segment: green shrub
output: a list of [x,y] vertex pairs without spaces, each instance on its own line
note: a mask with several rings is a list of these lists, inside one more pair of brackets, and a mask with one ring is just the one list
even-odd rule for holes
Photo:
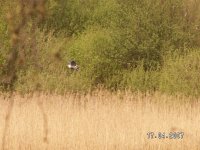
[[125,14],[122,9],[119,3],[115,0],[102,0],[97,3],[96,2],[95,8],[92,13],[91,11],[91,16],[88,21],[87,25],[90,26],[101,26],[103,28],[114,28],[118,27],[122,28],[122,24],[125,22],[125,18],[126,18]]
[[1,75],[2,67],[5,61],[5,57],[8,52],[9,47],[10,45],[8,36],[7,25],[4,17],[1,13],[0,11],[0,69],[1,67],[0,72]]
[[82,1],[78,0],[74,1],[61,1],[53,0],[54,4],[50,3],[50,16],[47,22],[47,27],[52,27],[57,31],[65,32],[70,35],[76,33],[77,36],[81,36],[80,34],[85,32],[88,28],[92,28],[98,26],[109,30],[116,31],[117,36],[115,36],[115,43],[118,42],[117,48],[126,51],[126,56],[123,54],[125,58],[123,60],[135,67],[144,60],[144,69],[149,70],[156,69],[163,65],[163,56],[178,49],[180,54],[181,55],[187,47],[191,47],[198,44],[199,35],[195,26],[198,25],[200,18],[197,13],[198,8],[194,7],[193,5],[199,6],[199,4],[194,4],[190,6],[187,1],[178,0],[170,1],[150,0],[136,1],[128,0],[124,1],[118,0],[105,0],[101,1],[93,0]]
[[160,90],[166,92],[174,93],[175,92],[184,93],[188,95],[199,95],[200,93],[200,84],[199,86],[200,78],[199,74],[200,70],[200,54],[199,50],[194,51],[190,52],[187,55],[173,59],[172,58],[167,60],[165,65],[162,71],[160,83]]
[[54,30],[59,33],[61,32],[66,34],[70,36],[75,34],[75,35],[84,30],[85,28],[86,23],[93,13],[94,8],[95,10],[95,5],[98,4],[98,1],[90,1],[72,0],[53,0],[49,2],[49,16],[46,21],[45,26],[46,28],[50,30]]
[[70,71],[67,67],[67,60],[69,60],[67,56],[64,56],[64,48],[68,40],[62,37],[58,38],[59,37],[54,37],[52,33],[46,34],[46,32],[40,32],[38,29],[36,33],[37,39],[36,38],[37,47],[36,45],[37,51],[35,54],[34,48],[31,44],[32,40],[31,41],[27,38],[24,42],[26,47],[24,48],[26,49],[24,58],[24,62],[21,66],[17,73],[17,80],[14,86],[16,91],[22,92],[45,91],[49,91],[63,93],[67,91],[85,91],[90,89],[90,83],[87,79],[83,78],[82,74],[77,72]]
[[73,42],[68,51],[67,51],[71,59],[75,59],[80,65],[80,71],[84,73],[88,79],[90,79],[92,84],[94,85],[101,84],[107,84],[106,80],[111,77],[118,72],[121,68],[123,62],[121,60],[122,54],[123,56],[123,51],[117,48],[116,46],[117,46],[112,36],[113,34],[112,30],[108,30],[100,28],[96,28],[92,29],[89,29],[83,34]]
[[141,63],[138,67],[131,71],[124,71],[123,73],[123,77],[121,82],[121,86],[132,90],[134,91],[138,91],[137,90],[145,92],[150,91],[154,91],[158,90],[159,85],[160,81],[160,71],[158,70],[153,70],[145,71],[143,65],[145,64]]
[[[152,0],[136,1],[128,0],[126,1],[120,1],[123,9],[126,14],[127,21],[126,23],[126,27],[120,29],[123,35],[124,40],[122,40],[121,45],[125,46],[129,52],[127,56],[127,60],[140,61],[144,61],[144,70],[155,69],[163,65],[163,59],[166,54],[178,49],[180,55],[184,53],[185,47],[194,46],[194,38],[195,32],[191,24],[192,22],[188,22],[188,18],[185,15],[185,3],[181,0],[168,1]],[[195,17],[195,14],[189,14],[192,15]]]

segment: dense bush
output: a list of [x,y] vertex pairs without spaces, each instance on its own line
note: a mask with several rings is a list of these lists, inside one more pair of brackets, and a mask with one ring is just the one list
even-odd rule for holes
[[174,93],[175,92],[184,93],[188,95],[192,94],[193,95],[199,95],[200,91],[200,84],[199,86],[200,78],[199,74],[200,70],[200,52],[199,50],[195,50],[184,56],[176,56],[175,58],[171,58],[167,60],[166,59],[166,64],[163,69],[162,72],[160,83],[160,90],[166,92]]
[[5,17],[3,16],[1,10],[0,13],[0,73],[1,75],[3,65],[5,61],[6,55],[7,55],[10,44],[9,41],[7,29],[7,25],[5,21]]
[[[67,39],[62,37],[56,39],[51,33],[47,34],[44,32],[40,32],[38,29],[36,33],[37,37],[36,41],[38,50],[36,54],[32,49],[34,47],[29,47],[31,40],[23,41],[26,43],[26,47],[25,60],[19,71],[17,73],[18,79],[15,84],[15,89],[20,92],[44,91],[56,91],[60,93],[66,92],[67,90],[76,91],[80,91],[90,89],[90,81],[86,78],[82,78],[84,77],[81,73],[72,71],[67,69],[67,62],[68,58],[64,56],[64,49],[66,45],[62,43],[67,43]],[[57,55],[59,51],[59,57]]]
[[119,49],[116,44],[113,36],[115,36],[113,32],[110,30],[108,30],[100,28],[95,28],[93,29],[89,29],[73,42],[69,49],[69,53],[67,53],[70,57],[71,58],[75,59],[81,66],[80,70],[81,72],[85,72],[85,75],[90,79],[91,79],[92,84],[96,85],[99,84],[106,84],[106,80],[107,80],[119,72],[122,68],[124,63],[123,60],[123,56],[124,52],[123,49]]
[[95,6],[92,2],[89,2],[77,0],[52,0],[54,1],[49,1],[49,6],[48,4],[49,10],[49,17],[47,17],[46,23],[45,27],[50,30],[54,30],[57,32],[61,32],[71,36],[72,35],[76,34],[84,30],[86,24],[88,20],[91,16]]

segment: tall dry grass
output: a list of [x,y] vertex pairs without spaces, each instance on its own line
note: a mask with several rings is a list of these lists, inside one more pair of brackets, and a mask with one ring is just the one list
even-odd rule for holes
[[[84,150],[88,149],[95,150],[101,150],[105,149],[112,150],[116,149],[121,150],[141,150],[139,149],[152,150],[159,149],[163,150],[167,149],[171,150],[175,149],[184,150],[196,150],[200,149],[200,112],[198,99],[187,98],[180,96],[172,96],[162,95],[157,93],[153,94],[146,94],[123,92],[111,93],[104,91],[100,91],[90,94],[67,94],[63,96],[52,94],[39,94],[27,95],[23,97],[14,93],[14,100],[13,109],[10,115],[9,127],[5,139],[4,149],[15,150],[41,150],[45,149],[52,150]],[[148,139],[146,134],[150,131],[155,132],[184,132],[184,139]],[[0,96],[0,139],[2,139],[5,127],[5,119],[7,111],[9,108],[9,99]]]

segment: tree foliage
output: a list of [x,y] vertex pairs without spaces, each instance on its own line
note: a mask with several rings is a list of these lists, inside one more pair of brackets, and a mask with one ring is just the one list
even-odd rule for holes
[[[21,43],[26,49],[25,53],[27,58],[25,67],[19,71],[20,77],[16,85],[16,89],[26,89],[26,87],[34,88],[33,82],[26,82],[34,73],[32,66],[34,63],[32,49],[35,42],[39,50],[37,62],[42,69],[36,71],[39,75],[38,83],[41,79],[41,89],[46,90],[60,89],[65,90],[72,89],[85,89],[102,85],[109,88],[131,88],[135,90],[161,90],[165,89],[164,74],[168,74],[166,67],[174,55],[186,59],[185,55],[189,55],[194,49],[198,49],[200,45],[200,17],[199,13],[200,7],[200,1],[192,0],[102,0],[48,0],[46,4],[46,16],[43,22],[36,22],[35,15],[31,16],[24,30],[27,38]],[[3,65],[9,48],[8,23],[4,16],[13,5],[12,1],[5,1],[1,3],[0,18],[0,50],[0,65]],[[72,59],[76,60],[80,67],[80,71],[75,73],[66,70],[66,61]],[[33,25],[37,31],[34,35],[38,38],[34,40],[29,40]],[[48,59],[52,54],[61,61],[55,63],[54,59]],[[61,74],[58,82],[55,78]],[[174,60],[175,65],[179,59]],[[65,86],[60,84],[65,82]],[[194,86],[187,87],[192,89]],[[36,11],[40,10],[39,6]],[[174,79],[173,83],[177,84]],[[185,72],[182,70],[180,74]],[[192,75],[196,76],[196,72]],[[17,4],[18,0],[14,1]],[[181,65],[176,66],[181,68]],[[22,0],[25,2],[29,0]]]

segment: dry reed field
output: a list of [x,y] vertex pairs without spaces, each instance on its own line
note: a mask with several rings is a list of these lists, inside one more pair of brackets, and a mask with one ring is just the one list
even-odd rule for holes
[[[46,149],[51,150],[115,150],[158,150],[156,149],[165,150],[196,150],[200,149],[200,104],[197,99],[188,98],[181,96],[168,96],[157,93],[151,94],[147,94],[124,92],[111,93],[106,91],[99,91],[91,94],[67,94],[62,96],[54,94],[37,94],[22,96],[16,94],[11,98],[5,98],[0,95],[0,140],[0,149],[15,150],[42,150]],[[155,136],[159,132],[164,132],[167,134],[171,132],[183,132],[183,139],[172,139],[168,138],[162,139],[156,138],[148,139],[148,132],[154,132]],[[14,105],[10,105],[12,100]]]

